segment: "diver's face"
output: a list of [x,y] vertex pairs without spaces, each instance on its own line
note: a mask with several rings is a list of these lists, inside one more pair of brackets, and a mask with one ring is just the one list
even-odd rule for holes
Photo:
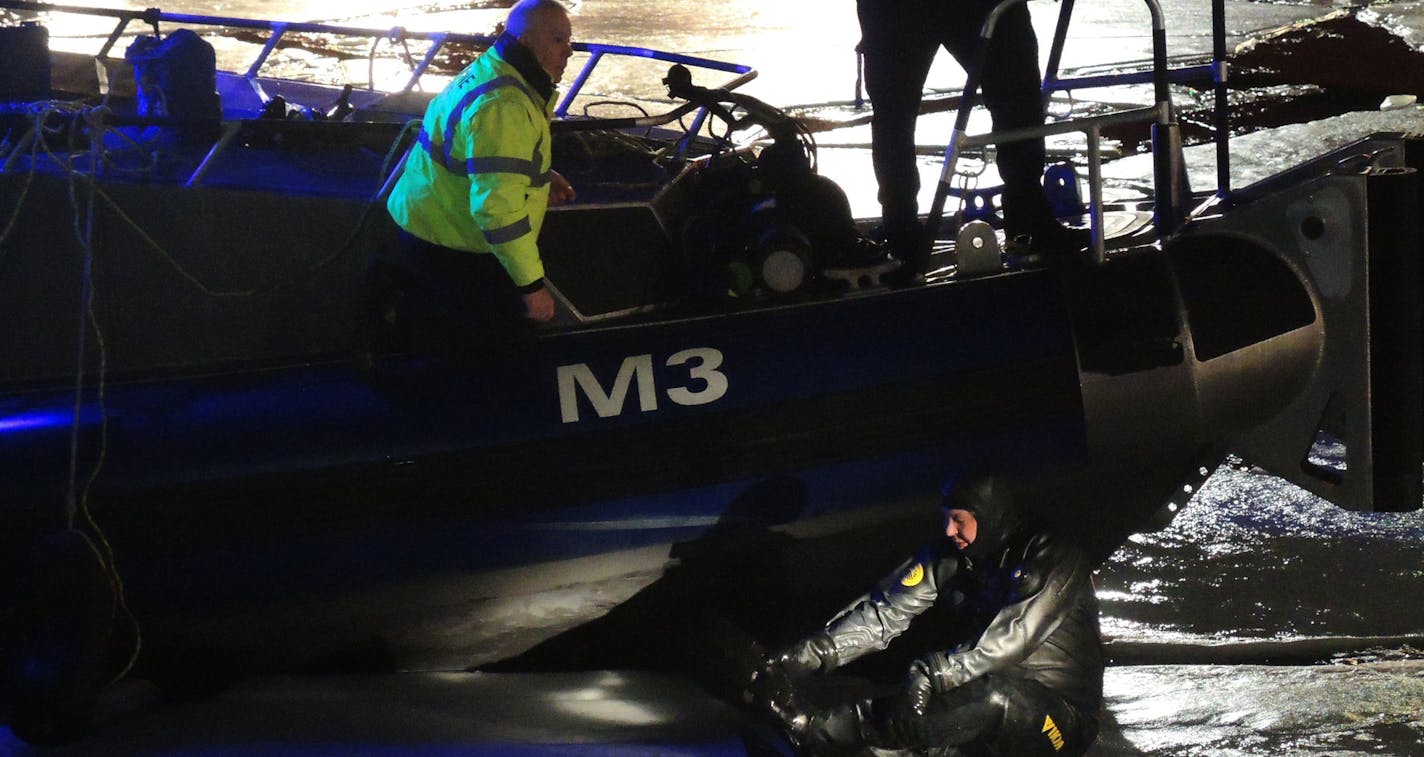
[[555,83],[560,81],[573,51],[571,33],[571,21],[566,13],[555,11],[547,11],[538,15],[536,20],[520,38],[520,42],[534,54],[540,65],[550,76]]
[[956,548],[962,551],[972,544],[977,535],[977,520],[971,511],[956,508],[945,510],[945,535],[949,538]]

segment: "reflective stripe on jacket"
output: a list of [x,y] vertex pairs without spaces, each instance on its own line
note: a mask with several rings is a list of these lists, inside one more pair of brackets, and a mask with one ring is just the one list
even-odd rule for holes
[[431,103],[426,112],[417,144],[412,147],[403,172],[386,205],[394,221],[408,232],[431,243],[454,249],[494,253],[516,286],[526,286],[544,276],[536,242],[548,204],[551,163],[550,121],[554,104],[538,95],[518,72],[491,47],[456,77]]

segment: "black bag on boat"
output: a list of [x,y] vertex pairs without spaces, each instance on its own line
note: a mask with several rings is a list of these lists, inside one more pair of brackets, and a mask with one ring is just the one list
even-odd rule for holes
[[149,35],[139,36],[126,50],[125,59],[133,66],[138,95],[138,114],[144,116],[192,120],[219,119],[222,113],[216,88],[216,66],[213,46],[189,29],[178,29],[162,39]]
[[48,48],[48,29],[32,22],[18,26],[0,27],[0,88],[0,100],[29,100],[46,99],[51,96],[51,67]]

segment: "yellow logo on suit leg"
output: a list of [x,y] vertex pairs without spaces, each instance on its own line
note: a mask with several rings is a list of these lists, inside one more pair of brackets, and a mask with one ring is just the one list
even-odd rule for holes
[[1046,734],[1053,747],[1054,751],[1060,751],[1064,746],[1065,742],[1059,729],[1050,716],[1046,714],[1042,732]]

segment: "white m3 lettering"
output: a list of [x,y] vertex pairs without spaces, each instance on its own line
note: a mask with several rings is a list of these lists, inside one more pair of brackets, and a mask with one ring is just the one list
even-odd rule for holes
[[[629,392],[636,385],[639,411],[647,413],[658,409],[658,395],[652,355],[637,355],[624,358],[610,388],[606,390],[587,363],[557,366],[557,379],[562,423],[572,423],[581,420],[581,396],[600,419],[624,414]],[[666,388],[665,394],[670,401],[683,407],[708,404],[724,397],[730,382],[720,369],[724,358],[720,351],[712,348],[694,348],[676,352],[665,361],[667,367],[687,366],[689,377],[688,384]]]

